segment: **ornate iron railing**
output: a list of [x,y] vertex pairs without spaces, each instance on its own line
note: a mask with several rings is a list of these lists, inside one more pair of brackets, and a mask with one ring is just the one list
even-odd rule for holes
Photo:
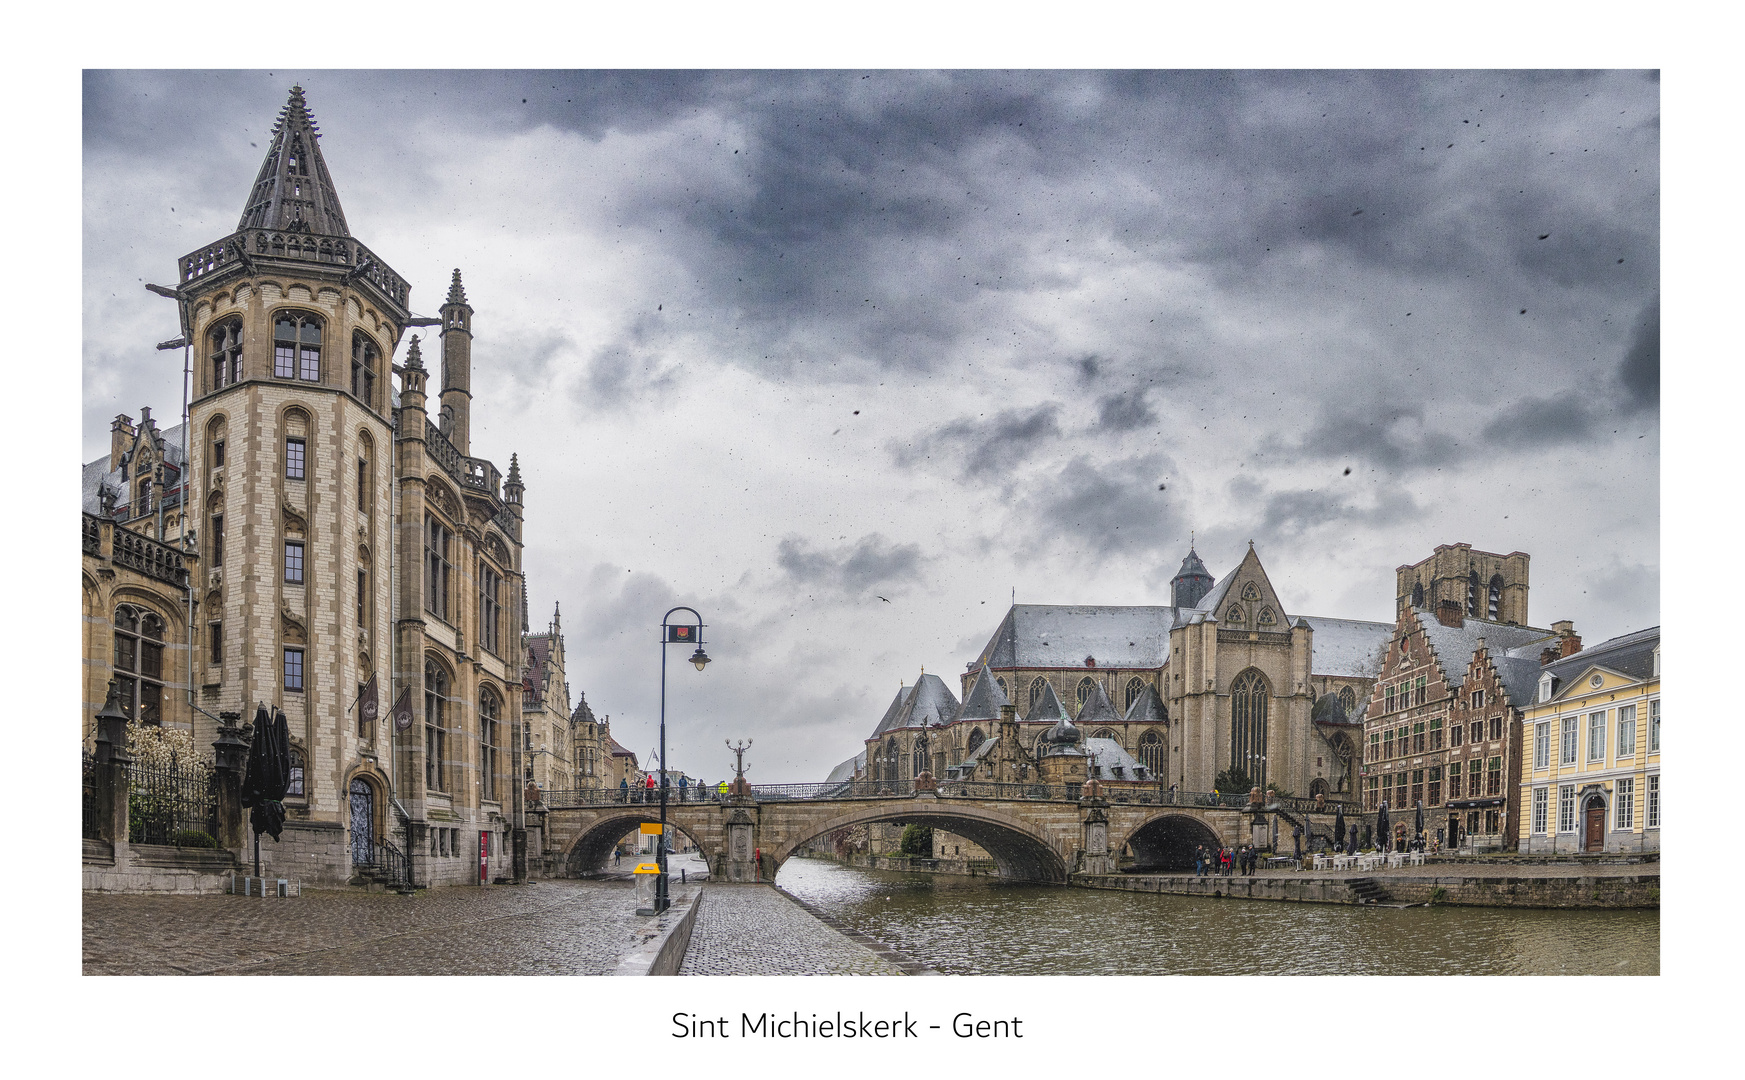
[[114,527],[112,562],[184,589],[188,580],[185,556],[173,547],[121,527]]
[[87,839],[99,839],[101,835],[97,815],[95,759],[88,751],[82,755],[82,838]]
[[101,551],[101,536],[102,520],[96,516],[88,513],[83,513],[81,527],[82,550],[86,555],[99,555]]
[[216,847],[216,796],[211,773],[201,768],[156,770],[134,763],[129,769],[129,842],[187,847]]
[[368,868],[393,883],[407,883],[407,861],[403,852],[390,842],[385,840],[378,840],[371,843],[370,861],[366,862],[354,862],[355,866]]

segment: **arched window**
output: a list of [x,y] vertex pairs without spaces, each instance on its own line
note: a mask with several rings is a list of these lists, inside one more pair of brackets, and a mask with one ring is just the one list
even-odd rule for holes
[[1030,699],[1029,704],[1032,707],[1040,700],[1048,684],[1046,678],[1039,676],[1033,680],[1030,686]]
[[1479,613],[1479,578],[1475,570],[1469,574],[1466,608],[1466,614],[1471,617],[1477,617]]
[[1092,692],[1095,686],[1094,680],[1087,676],[1082,678],[1077,687],[1075,693],[1077,703],[1082,706]]
[[293,311],[284,311],[276,317],[274,335],[274,376],[280,378],[319,382],[321,378],[321,359],[322,329],[320,321],[314,315]]
[[442,666],[432,659],[427,659],[424,667],[426,758],[426,785],[430,790],[446,791],[446,724],[448,677]]
[[425,607],[432,615],[444,621],[448,620],[449,574],[453,533],[441,520],[427,513],[425,517],[425,550],[426,562],[425,587]]
[[885,771],[883,779],[887,782],[893,782],[900,779],[900,749],[897,741],[894,736],[887,741],[885,759]]
[[240,381],[242,361],[242,323],[240,318],[226,319],[211,330],[209,337],[210,344],[209,357],[210,384],[209,390],[214,391]]
[[1008,689],[1006,681],[1003,677],[996,677],[996,683],[1000,689],[1002,696],[1008,696]]
[[1166,771],[1164,759],[1165,745],[1163,737],[1156,730],[1148,730],[1140,737],[1138,745],[1140,759],[1154,778],[1161,779]]
[[351,365],[352,393],[368,407],[375,408],[374,389],[380,353],[374,342],[361,331],[354,334]]
[[497,779],[500,756],[500,737],[499,724],[501,707],[497,694],[488,687],[482,690],[480,696],[480,770],[481,800],[500,801]]
[[1246,622],[1246,616],[1244,611],[1240,605],[1232,604],[1226,612],[1225,621],[1236,624],[1240,624]]
[[1422,583],[1416,583],[1413,587],[1411,595],[1411,605],[1415,608],[1422,608],[1424,604],[1425,593]]
[[1251,668],[1238,675],[1232,686],[1232,727],[1231,766],[1242,769],[1254,785],[1264,786],[1266,782],[1267,720],[1269,694],[1266,681],[1259,671]]
[[1349,720],[1355,713],[1357,701],[1354,689],[1349,686],[1343,686],[1339,692],[1339,700],[1346,716]]
[[1499,619],[1500,605],[1500,599],[1503,586],[1503,580],[1500,575],[1492,577],[1488,590],[1487,617],[1494,621]]
[[976,727],[970,732],[967,742],[967,751],[972,754],[984,742],[986,737],[980,728]]
[[1124,708],[1130,710],[1143,692],[1146,685],[1146,681],[1138,677],[1134,677],[1127,683],[1125,694]]
[[117,607],[114,622],[114,666],[118,700],[123,711],[135,722],[143,726],[159,726],[162,720],[161,709],[164,693],[163,657],[165,625],[161,618],[147,610],[129,605]]
[[1096,730],[1092,735],[1093,738],[1107,739],[1118,742],[1118,738],[1116,732],[1112,729],[1105,727]]
[[928,740],[924,735],[916,739],[913,745],[911,756],[911,775],[916,776],[929,769]]

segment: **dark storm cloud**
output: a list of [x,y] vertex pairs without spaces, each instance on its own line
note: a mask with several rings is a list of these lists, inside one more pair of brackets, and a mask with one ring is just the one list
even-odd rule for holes
[[911,467],[925,461],[940,459],[955,462],[964,478],[999,483],[1008,479],[1012,471],[1060,436],[1059,405],[1048,403],[1026,410],[1005,410],[988,419],[963,417],[915,440],[892,448],[892,455],[897,465]]
[[[1406,492],[1390,488],[1380,493],[1374,506],[1363,506],[1333,492],[1309,489],[1264,493],[1264,507],[1258,527],[1259,538],[1270,541],[1295,539],[1328,525],[1357,525],[1378,530],[1422,515],[1425,510]],[[1243,501],[1251,501],[1259,492],[1258,484],[1232,485]]]
[[1107,395],[1098,404],[1098,418],[1101,426],[1112,431],[1126,431],[1154,424],[1158,418],[1142,392],[1133,391]]
[[1060,546],[1097,558],[1115,554],[1138,555],[1154,554],[1172,547],[1186,530],[1178,508],[1165,490],[1159,490],[1160,479],[1176,471],[1171,460],[1162,454],[1154,453],[1107,461],[1080,455],[1055,472],[1033,478],[1024,485],[1011,517],[1008,531],[1019,545],[1033,549]]
[[777,546],[777,564],[788,578],[798,585],[826,590],[848,596],[860,595],[876,589],[900,592],[916,584],[927,561],[917,544],[893,544],[880,533],[862,536],[854,545],[822,549],[813,548],[800,537],[785,537]]
[[1489,445],[1523,449],[1586,440],[1596,432],[1598,418],[1595,409],[1580,393],[1573,389],[1560,396],[1551,398],[1526,398],[1512,404],[1487,424],[1483,430],[1484,439]]
[[1401,404],[1405,391],[1394,397],[1372,391],[1360,397],[1342,395],[1321,407],[1320,414],[1308,432],[1298,439],[1270,437],[1261,444],[1268,453],[1283,458],[1304,456],[1333,462],[1362,463],[1392,471],[1451,465],[1470,456],[1471,450],[1452,434],[1429,427],[1433,418],[1423,404]]
[[1659,301],[1657,296],[1644,310],[1638,321],[1618,373],[1626,395],[1625,406],[1629,412],[1658,408],[1660,396],[1660,332]]

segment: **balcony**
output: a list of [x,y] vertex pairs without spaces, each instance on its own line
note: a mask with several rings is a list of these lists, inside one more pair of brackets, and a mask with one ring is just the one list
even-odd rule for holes
[[362,244],[348,237],[319,236],[307,233],[261,230],[248,230],[223,238],[179,259],[181,284],[186,284],[242,263],[251,257],[302,262],[350,269],[351,275],[369,281],[379,293],[404,311],[409,297],[409,285]]
[[112,531],[111,562],[179,588],[186,588],[188,583],[187,563],[183,552],[177,548],[123,528],[103,519],[87,513],[82,515],[82,551],[88,555],[102,558],[102,532],[106,528]]

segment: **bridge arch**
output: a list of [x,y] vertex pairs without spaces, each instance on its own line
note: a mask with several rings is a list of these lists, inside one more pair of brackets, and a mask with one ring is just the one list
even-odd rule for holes
[[1130,845],[1135,857],[1134,870],[1177,870],[1192,869],[1194,850],[1197,846],[1215,847],[1224,842],[1211,823],[1198,816],[1172,811],[1166,811],[1149,817],[1131,830],[1118,846],[1112,845],[1114,852]]
[[906,802],[902,805],[879,804],[854,810],[822,822],[804,824],[772,848],[776,873],[793,853],[813,839],[839,829],[878,822],[899,822],[926,826],[960,835],[986,850],[998,866],[1002,878],[1017,881],[1066,882],[1069,871],[1067,863],[1050,839],[1032,824],[997,810],[973,805],[954,805],[935,802]]
[[[657,807],[629,807],[603,815],[588,824],[570,847],[565,857],[564,870],[567,875],[580,875],[603,868],[618,840],[641,824],[658,824],[660,819]],[[687,837],[707,858],[710,853],[698,833],[686,828],[669,813],[668,826]]]

